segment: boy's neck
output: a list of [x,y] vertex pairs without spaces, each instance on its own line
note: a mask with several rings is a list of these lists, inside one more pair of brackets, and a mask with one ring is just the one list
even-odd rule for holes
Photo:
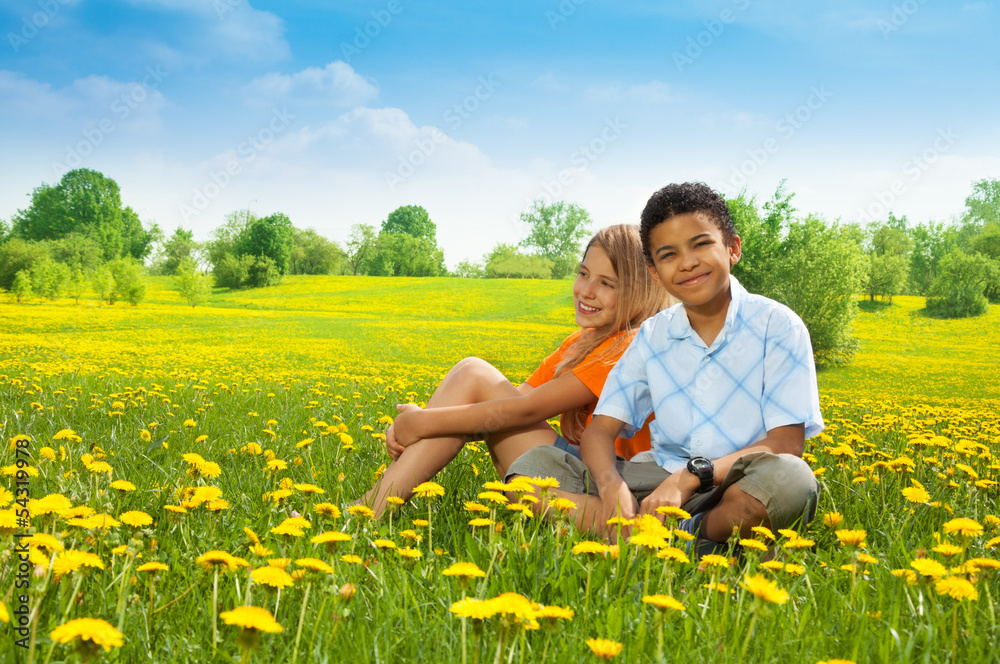
[[732,298],[731,293],[731,281],[726,288],[722,289],[717,297],[701,305],[694,306],[684,303],[688,319],[692,329],[703,340],[707,347],[710,347],[724,327]]

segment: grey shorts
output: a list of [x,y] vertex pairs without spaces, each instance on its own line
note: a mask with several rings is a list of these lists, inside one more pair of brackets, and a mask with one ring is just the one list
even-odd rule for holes
[[578,459],[580,459],[579,445],[570,442],[559,434],[553,444],[553,446],[573,456]]
[[[743,491],[764,504],[772,529],[788,528],[807,524],[815,516],[819,485],[808,464],[796,455],[756,451],[750,452],[736,460],[722,483],[710,491],[692,496],[682,508],[693,515],[708,511],[718,504],[727,488],[735,484]],[[507,479],[515,475],[531,477],[553,477],[559,481],[561,490],[573,493],[599,495],[587,468],[580,459],[553,446],[540,446],[529,451],[514,461],[508,470]],[[616,468],[639,503],[671,475],[655,462],[631,462],[618,457]]]

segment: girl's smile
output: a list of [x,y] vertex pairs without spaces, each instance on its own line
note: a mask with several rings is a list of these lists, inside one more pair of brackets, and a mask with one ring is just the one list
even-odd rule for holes
[[617,288],[618,280],[611,262],[604,250],[595,245],[588,250],[580,266],[579,272],[573,287],[576,324],[584,328],[598,328],[614,323],[617,304]]

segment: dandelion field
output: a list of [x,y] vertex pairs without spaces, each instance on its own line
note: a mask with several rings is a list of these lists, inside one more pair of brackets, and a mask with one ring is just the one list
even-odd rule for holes
[[[758,533],[741,560],[720,556],[689,563],[678,534],[650,525],[619,548],[528,516],[495,492],[496,476],[484,446],[471,443],[425,492],[378,523],[346,510],[388,461],[382,437],[398,403],[423,402],[451,363],[478,354],[519,382],[573,329],[568,283],[541,281],[292,277],[279,287],[242,293],[216,292],[207,307],[186,307],[166,279],[155,280],[146,305],[105,307],[90,301],[0,306],[0,662],[127,661],[491,662],[706,661],[998,662],[1000,551],[1000,391],[990,359],[1000,356],[1000,307],[975,320],[943,321],[922,317],[920,298],[897,298],[891,306],[865,305],[856,325],[862,347],[852,365],[820,373],[826,432],[807,442],[807,458],[822,483],[819,517],[800,532]],[[26,596],[27,649],[16,646],[20,595]],[[26,472],[31,500],[16,504],[17,471]],[[30,529],[16,519],[22,508],[30,511]],[[24,565],[15,546],[28,549]]]

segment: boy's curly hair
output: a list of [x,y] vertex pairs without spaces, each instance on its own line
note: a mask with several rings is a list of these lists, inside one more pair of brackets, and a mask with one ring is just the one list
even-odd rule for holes
[[641,215],[640,232],[643,253],[648,264],[653,263],[649,242],[649,235],[653,228],[671,218],[682,214],[700,212],[708,216],[722,233],[724,239],[728,244],[737,233],[733,223],[725,200],[717,193],[705,184],[698,182],[687,182],[679,184],[670,184],[654,193],[648,201]]

